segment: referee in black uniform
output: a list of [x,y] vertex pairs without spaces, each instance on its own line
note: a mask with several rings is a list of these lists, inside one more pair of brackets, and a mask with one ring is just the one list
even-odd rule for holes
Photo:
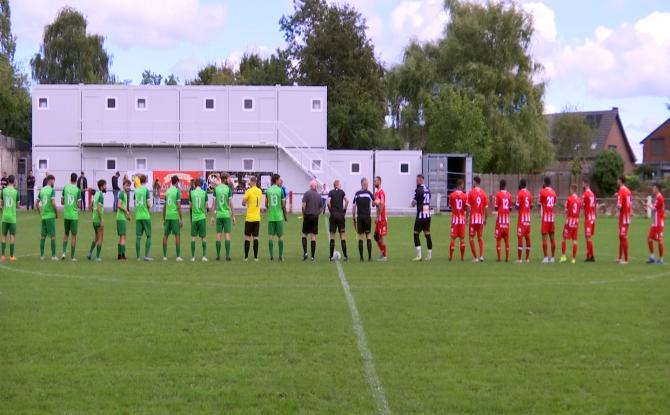
[[344,191],[341,188],[341,184],[340,180],[335,180],[333,184],[333,189],[329,192],[328,197],[327,206],[330,214],[329,221],[330,243],[330,258],[332,262],[335,246],[335,241],[336,233],[339,232],[341,244],[342,253],[344,261],[348,261],[345,230],[345,217],[349,202]]
[[372,261],[371,223],[371,206],[374,201],[374,196],[368,189],[368,181],[366,177],[361,180],[361,190],[357,191],[354,198],[352,212],[354,224],[358,235],[358,247],[361,261],[364,261],[363,250],[363,240],[366,239],[367,243],[368,261]]

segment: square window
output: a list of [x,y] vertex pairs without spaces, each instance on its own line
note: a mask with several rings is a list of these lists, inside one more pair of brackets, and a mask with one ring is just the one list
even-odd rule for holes
[[313,171],[320,172],[322,168],[322,160],[311,160],[311,165],[310,169]]
[[254,163],[253,159],[244,159],[243,162],[243,170],[248,171],[252,171],[254,167]]
[[47,170],[48,168],[48,159],[39,159],[38,162],[38,170]]
[[400,163],[400,174],[409,174],[409,163]]
[[609,146],[608,144],[608,149],[613,150],[617,150],[617,146],[615,145],[610,144]]
[[136,103],[136,109],[139,110],[146,110],[147,108],[147,98],[141,97],[143,98],[137,98]]
[[44,97],[40,97],[39,99],[38,97],[38,108],[41,110],[47,110],[48,108],[48,98]]
[[360,172],[360,164],[358,163],[351,163],[350,172],[352,174],[359,174]]
[[214,111],[215,109],[215,99],[213,98],[205,98],[204,103],[204,109],[207,111]]
[[244,111],[253,111],[254,107],[254,100],[251,98],[245,98],[243,101],[243,107]]
[[147,159],[145,158],[139,158],[135,159],[135,169],[138,170],[142,171],[147,169]]
[[106,165],[106,170],[116,170],[116,159],[112,159],[108,158],[105,163]]
[[110,110],[115,110],[117,107],[116,98],[112,97],[108,97],[106,100],[106,108]]
[[204,162],[204,166],[206,171],[211,171],[215,169],[215,160],[213,159],[205,159]]
[[322,110],[322,103],[321,99],[312,99],[311,104],[311,111],[314,112],[321,112]]

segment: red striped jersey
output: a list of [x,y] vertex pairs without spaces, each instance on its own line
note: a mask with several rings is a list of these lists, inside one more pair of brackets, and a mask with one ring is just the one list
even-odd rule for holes
[[516,202],[516,206],[519,211],[518,222],[520,224],[527,224],[531,222],[532,199],[533,199],[531,193],[525,188],[518,191]]
[[653,226],[658,227],[664,227],[664,198],[660,192],[656,197],[656,201],[654,207],[653,222]]
[[594,194],[589,187],[584,192],[582,197],[582,201],[584,209],[584,214],[585,220],[592,222],[596,221],[596,199]]
[[460,190],[455,190],[449,197],[449,204],[451,208],[452,214],[452,224],[465,224],[465,217],[467,201],[467,197],[465,193]]
[[574,227],[578,226],[581,209],[581,202],[580,198],[575,194],[573,194],[568,197],[566,204],[566,224],[570,227]]
[[375,200],[379,199],[380,203],[377,207],[377,215],[376,220],[378,221],[387,222],[386,211],[386,198],[385,191],[381,188],[375,191],[374,196]]
[[630,224],[631,220],[632,195],[630,190],[625,186],[621,186],[617,194],[617,206],[619,210],[619,220],[622,225]]
[[556,194],[552,188],[547,186],[540,191],[539,202],[541,209],[541,219],[543,223],[555,223],[555,216]]
[[478,187],[475,187],[469,192],[468,197],[467,206],[470,211],[470,224],[483,224],[485,219],[486,209],[488,205],[487,195],[486,195],[485,191]]
[[506,190],[501,190],[496,194],[494,202],[494,206],[497,211],[496,225],[510,225],[510,214],[513,202],[512,199],[512,195]]

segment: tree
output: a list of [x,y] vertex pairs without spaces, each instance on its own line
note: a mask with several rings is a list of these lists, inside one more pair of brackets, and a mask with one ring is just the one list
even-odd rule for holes
[[140,83],[142,85],[161,85],[162,79],[163,79],[162,75],[154,73],[153,72],[149,70],[145,70],[142,74],[142,79]]
[[90,35],[86,34],[87,22],[84,16],[78,11],[69,7],[64,7],[59,13],[54,22],[46,26],[40,51],[31,59],[32,73],[33,78],[37,83],[50,84],[107,83],[110,79],[110,69],[111,58],[104,48],[104,37],[97,35]]
[[617,178],[623,174],[624,168],[624,162],[617,150],[609,149],[599,153],[595,158],[592,169],[591,178],[593,183],[601,195],[613,195],[617,189]]
[[595,132],[583,116],[574,112],[574,109],[565,108],[562,113],[553,120],[550,130],[550,136],[558,159],[572,159],[571,171],[577,180],[583,172],[583,161],[590,153],[592,144],[595,138]]
[[186,83],[190,85],[233,85],[236,83],[235,70],[226,62],[225,62],[219,66],[215,64],[209,64],[207,65],[199,71],[196,78]]
[[16,49],[16,37],[12,34],[11,25],[11,11],[8,0],[0,0],[0,56],[6,58],[8,62],[13,63]]
[[332,148],[372,148],[377,146],[383,133],[385,104],[384,99],[383,68],[376,58],[373,45],[366,35],[366,22],[359,12],[349,5],[330,4],[324,0],[294,0],[294,14],[281,17],[280,27],[288,46],[286,51],[288,60],[296,63],[292,69],[292,77],[301,85],[324,85],[328,87],[328,145]]
[[164,78],[164,84],[170,86],[174,86],[179,84],[179,78],[177,78],[174,74],[170,74]]
[[237,83],[241,85],[291,85],[290,72],[291,65],[285,51],[278,50],[276,53],[265,59],[254,53],[248,54],[244,54],[240,62],[239,69],[236,75]]

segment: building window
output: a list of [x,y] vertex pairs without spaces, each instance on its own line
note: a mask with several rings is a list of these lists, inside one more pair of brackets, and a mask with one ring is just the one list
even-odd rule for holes
[[117,102],[115,97],[107,97],[106,100],[106,109],[109,110],[116,110],[117,108]]
[[254,99],[252,98],[245,98],[243,101],[243,110],[246,111],[253,111],[254,109]]
[[213,98],[205,98],[204,103],[204,110],[207,111],[215,111],[216,104],[216,100]]
[[136,158],[135,161],[135,170],[144,171],[147,169],[147,159],[145,158]]
[[243,162],[243,170],[248,171],[252,171],[254,168],[254,160],[252,159],[244,159]]
[[400,174],[406,175],[409,174],[409,163],[400,163]]
[[611,145],[608,145],[608,149],[613,150],[617,150],[617,146],[613,144],[609,144]]
[[317,172],[321,172],[322,170],[322,160],[311,160],[311,165],[310,169],[313,171]]
[[662,138],[652,138],[651,141],[651,154],[654,155],[664,155],[665,153],[665,147],[664,138],[660,137]]
[[211,171],[215,170],[215,160],[213,159],[204,159],[204,169],[207,171]]
[[136,99],[136,110],[141,111],[146,111],[147,109],[147,98],[145,97],[140,97]]
[[356,162],[352,162],[350,165],[350,173],[353,174],[359,174],[360,172],[360,163]]
[[322,112],[322,103],[321,99],[312,99],[311,102],[311,111],[314,112]]
[[44,171],[49,169],[49,160],[45,158],[43,158],[38,160],[38,170]]
[[39,97],[38,100],[38,109],[41,110],[48,110],[49,108],[48,98],[44,97]]
[[106,170],[116,170],[117,162],[116,158],[107,158],[105,161]]

